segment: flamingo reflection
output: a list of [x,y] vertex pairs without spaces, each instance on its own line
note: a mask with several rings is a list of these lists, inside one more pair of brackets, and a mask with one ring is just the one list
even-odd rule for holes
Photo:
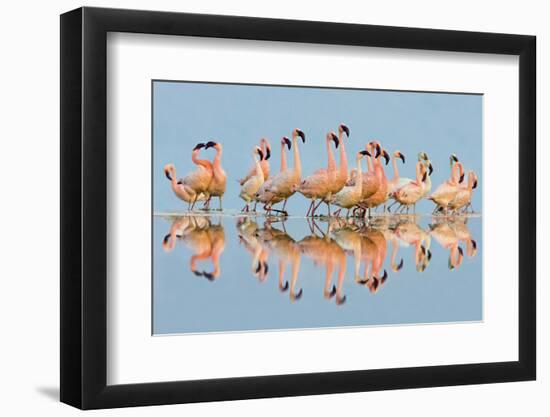
[[[169,252],[173,250],[177,239],[181,240],[187,247],[193,251],[193,255],[190,257],[189,266],[190,270],[197,276],[202,276],[211,281],[213,281],[221,275],[220,258],[225,248],[225,235],[223,226],[220,224],[212,224],[210,218],[203,216],[184,216],[175,218],[173,221],[168,234],[163,239],[162,246],[165,251]],[[199,270],[198,263],[210,259],[213,266],[213,271]]]

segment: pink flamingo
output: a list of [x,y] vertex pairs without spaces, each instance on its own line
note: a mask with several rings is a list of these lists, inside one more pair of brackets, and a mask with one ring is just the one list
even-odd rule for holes
[[416,166],[416,180],[412,181],[393,192],[392,197],[401,204],[403,208],[408,210],[412,204],[414,209],[416,202],[421,198],[424,189],[423,185],[426,179],[427,175],[426,167],[423,162],[419,161]]
[[224,194],[226,189],[227,175],[223,169],[221,164],[221,160],[223,149],[222,145],[213,141],[209,141],[204,148],[207,149],[212,147],[216,150],[216,154],[213,161],[212,166],[212,180],[208,187],[208,199],[205,205],[208,209],[210,200],[213,197],[219,197],[219,211],[222,211],[222,198]]
[[[279,173],[273,177],[269,185],[265,187],[265,191],[273,193],[274,197],[280,201],[284,201],[282,210],[277,210],[286,215],[288,214],[285,210],[287,199],[294,194],[298,185],[300,184],[301,176],[301,163],[298,142],[298,138],[299,136],[304,144],[305,142],[305,134],[299,129],[294,129],[292,133],[292,141],[294,160],[294,165],[292,169],[287,169],[283,172]],[[273,210],[270,205],[270,209]]]
[[[204,143],[198,143],[193,150],[191,160],[197,165],[196,169],[177,182],[177,184],[182,185],[185,190],[191,197],[191,205],[190,209],[193,210],[195,203],[199,198],[202,193],[207,200],[209,197],[208,189],[212,180],[213,174],[213,169],[210,161],[198,159],[200,149],[207,147]],[[179,197],[182,198],[184,194],[180,194]]]
[[[260,188],[264,182],[264,176],[262,168],[261,163],[264,159],[264,155],[260,147],[256,146],[254,150],[252,155],[255,162],[256,167],[256,171],[255,175],[249,177],[243,184],[239,195],[246,203],[245,207],[241,210],[248,212],[250,202],[255,199],[255,196]],[[255,159],[257,154],[259,156],[259,160]]]
[[[338,138],[332,131],[326,134],[326,145],[328,156],[328,163],[326,169],[319,169],[313,174],[305,178],[296,189],[298,191],[307,198],[311,200],[309,208],[307,212],[306,217],[311,214],[313,216],[317,207],[315,204],[317,199],[323,199],[331,194],[330,186],[331,182],[335,180],[336,176],[336,166],[331,146],[331,140],[338,144]],[[330,214],[330,201],[328,204],[329,216]]]
[[453,167],[450,179],[446,181],[437,188],[438,189],[427,198],[436,204],[434,211],[434,213],[441,208],[446,215],[447,213],[448,205],[456,196],[459,190],[459,184],[463,181],[464,171],[463,167],[460,162],[456,162]]
[[[262,153],[264,157],[260,162],[261,167],[265,181],[269,178],[270,170],[270,165],[269,160],[271,156],[271,146],[269,142],[265,137],[260,140],[260,146]],[[256,167],[255,162],[249,170],[245,177],[239,180],[239,184],[242,186],[249,178],[256,175]]]
[[[271,209],[271,205],[276,204],[282,201],[282,199],[280,199],[272,192],[268,192],[267,190],[270,186],[273,179],[273,176],[268,179],[263,184],[256,195],[256,201],[264,204],[264,209],[269,212]],[[285,145],[287,146],[289,151],[291,148],[291,142],[288,137],[284,136],[281,140],[281,158],[280,169],[279,174],[287,170],[287,162],[285,149]]]
[[448,204],[448,208],[454,211],[457,211],[463,207],[466,211],[468,207],[471,207],[471,200],[473,191],[477,186],[478,181],[477,176],[474,171],[469,171],[468,176],[468,182],[460,184],[456,195],[454,199]]
[[378,206],[386,202],[388,197],[388,181],[386,176],[382,165],[380,160],[380,156],[384,157],[386,161],[386,165],[389,163],[390,157],[385,149],[381,149],[379,141],[372,141],[371,144],[381,151],[380,152],[377,158],[376,156],[373,163],[374,167],[374,171],[379,181],[379,187],[377,191],[372,195],[365,200],[360,203],[360,206],[369,210],[369,216],[370,214],[370,209]]

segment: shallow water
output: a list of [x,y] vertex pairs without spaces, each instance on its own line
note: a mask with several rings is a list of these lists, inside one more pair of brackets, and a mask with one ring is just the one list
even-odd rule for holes
[[282,219],[224,213],[192,215],[155,215],[153,221],[153,334],[170,334],[403,324],[474,321],[482,320],[482,217],[379,216],[366,223],[362,220],[287,218],[283,223]]

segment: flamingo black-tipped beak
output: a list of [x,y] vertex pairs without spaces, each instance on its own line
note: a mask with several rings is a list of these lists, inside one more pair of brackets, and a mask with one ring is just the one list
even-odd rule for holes
[[257,152],[260,157],[260,160],[263,160],[264,159],[264,155],[262,151],[260,150],[262,149],[257,149]]
[[339,144],[339,140],[337,136],[334,133],[333,135],[332,133],[331,138],[335,144],[335,147],[338,148]]
[[340,127],[344,133],[345,133],[348,138],[350,134],[350,132],[349,127],[344,124],[341,124]]
[[346,301],[347,300],[347,296],[344,295],[344,296],[340,298],[338,296],[336,299],[336,304],[339,305],[343,305]]
[[207,279],[210,281],[213,281],[214,279],[214,274],[204,271],[203,271],[202,275]]
[[183,184],[182,180],[178,180],[177,183],[178,185],[182,185]]
[[[169,240],[170,236],[170,234],[167,234],[163,239],[163,244],[167,244]],[[475,246],[474,247],[475,249]]]
[[459,182],[460,183],[462,183],[464,180],[464,175],[463,173],[460,177]]
[[167,179],[171,181],[172,179],[170,174],[169,171],[164,171],[165,175],[167,178]]
[[283,140],[284,142],[287,146],[290,151],[291,148],[291,142],[289,138],[288,137],[284,137]]
[[198,143],[193,149],[193,150],[197,150],[202,148],[206,146],[204,143]]
[[403,161],[401,162],[405,163],[405,157],[400,151],[399,154],[399,158]]
[[376,144],[376,151],[375,158],[378,158],[380,156],[381,152],[381,148],[379,144]]
[[202,276],[203,274],[204,273],[195,270],[191,271],[195,274],[194,275],[198,276]]
[[264,273],[267,274],[269,270],[269,266],[268,266],[267,262],[264,262],[263,266],[264,268]]
[[217,145],[217,143],[212,141],[210,141],[206,143],[205,148],[206,149],[213,147]]
[[475,179],[472,187],[473,189],[477,188],[477,183],[478,185],[477,178],[476,181]]
[[279,290],[282,292],[284,292],[288,290],[289,286],[289,282],[287,281],[286,280],[283,286],[279,285]]
[[369,153],[367,150],[363,150],[359,152],[360,154],[364,156],[368,156],[371,157],[370,151]]
[[386,270],[384,268],[384,272],[382,277],[381,278],[381,283],[383,284],[387,279],[388,275]]
[[471,239],[471,243],[474,250],[478,249],[477,248],[477,244],[475,240],[473,239]]
[[300,289],[297,294],[296,293],[293,297],[294,300],[298,300],[301,299],[301,298],[303,294],[303,290],[301,289]]
[[267,147],[266,150],[266,155],[265,160],[266,160],[270,159],[271,155],[271,151],[270,147]]
[[452,154],[454,155],[450,155],[452,156],[450,157],[452,161],[457,162],[459,162],[458,157],[457,159],[456,155]]
[[433,167],[431,163],[431,161],[428,165],[429,175],[431,176],[433,172]]
[[458,250],[458,251],[461,257],[463,256],[463,251],[461,247],[459,245]]
[[401,270],[404,264],[404,260],[402,258],[397,266],[396,271],[397,271]]
[[390,155],[386,152],[388,151],[383,150],[382,152],[383,156],[386,161],[386,164],[387,166],[390,161]]
[[262,266],[261,262],[258,262],[257,269],[256,267],[255,273],[259,273],[262,267]]
[[422,180],[422,182],[425,182],[427,178],[427,174],[428,176],[427,172],[424,172]]
[[297,133],[300,138],[301,138],[303,143],[305,143],[305,139],[306,140],[304,132],[298,129],[297,128]]

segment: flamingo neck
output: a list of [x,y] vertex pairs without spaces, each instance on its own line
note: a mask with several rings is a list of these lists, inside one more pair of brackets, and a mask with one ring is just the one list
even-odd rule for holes
[[416,167],[416,181],[419,186],[422,182],[422,175],[423,177],[422,168],[422,162],[418,161]]
[[452,168],[450,181],[454,184],[458,184],[459,176],[459,171],[460,167],[458,163],[455,163],[453,167]]
[[399,178],[399,175],[397,162],[397,158],[394,156],[392,159],[393,169],[394,175],[393,179],[396,180],[400,179]]
[[256,175],[261,178],[263,179],[263,169],[262,171],[260,160],[254,157],[255,164],[256,168]]
[[294,165],[294,169],[300,176],[301,174],[301,165],[299,149],[297,137],[296,135],[293,139],[293,144],[294,150],[293,148]]
[[341,131],[339,135],[340,155],[340,173],[347,178],[348,176],[348,164],[346,151],[345,147],[345,143],[343,139],[343,134]]
[[287,164],[285,148],[285,144],[283,143],[281,146],[281,159],[280,172],[282,172],[286,170],[287,168]]
[[363,158],[357,158],[357,172],[355,184],[356,189],[362,189],[362,166],[361,159]]
[[328,163],[327,167],[329,171],[331,171],[335,170],[336,166],[334,155],[332,151],[331,144],[331,139],[327,139],[326,142],[326,146],[328,157]]
[[201,159],[198,159],[198,155],[200,150],[196,150],[192,152],[192,162],[196,164],[197,165],[202,166],[206,168],[211,170],[212,168],[212,164],[210,161]]
[[372,158],[373,157],[369,156],[367,158],[367,164],[368,172],[372,173],[373,171],[374,173],[374,168]]

